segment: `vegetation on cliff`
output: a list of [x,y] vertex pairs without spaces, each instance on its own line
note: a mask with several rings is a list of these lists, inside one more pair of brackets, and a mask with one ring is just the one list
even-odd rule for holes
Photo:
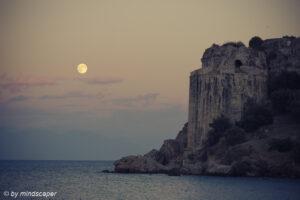
[[245,106],[245,110],[240,121],[236,122],[237,126],[242,128],[247,132],[251,132],[257,130],[259,127],[273,123],[273,119],[272,112],[268,107],[266,104],[259,104],[250,99],[246,102]]
[[212,120],[214,121],[210,124],[211,129],[208,134],[207,143],[210,146],[214,145],[218,143],[220,138],[221,138],[226,131],[227,130],[232,127],[232,125],[229,118],[228,118],[223,115],[220,116],[216,118]]
[[278,114],[291,113],[294,118],[299,120],[300,114],[300,76],[297,72],[293,71],[285,71],[270,80],[269,90],[270,96],[272,103],[273,108]]
[[256,50],[260,50],[259,51],[264,49],[262,45],[263,44],[263,40],[259,37],[258,36],[254,36],[249,42],[249,47],[250,47]]

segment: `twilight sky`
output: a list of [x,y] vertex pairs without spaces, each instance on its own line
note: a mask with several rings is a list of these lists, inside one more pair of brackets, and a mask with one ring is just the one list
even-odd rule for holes
[[[187,119],[189,73],[202,66],[200,60],[205,49],[214,43],[221,44],[230,41],[241,41],[247,45],[250,38],[257,35],[264,39],[289,35],[300,36],[299,18],[300,0],[254,0],[250,1],[238,0],[184,0],[127,0],[94,0],[50,0],[46,1],[34,0],[21,1],[11,0],[0,0],[0,159],[62,159],[85,160],[113,160],[129,154],[142,154],[154,148],[159,148],[164,139],[174,138]],[[88,67],[87,73],[83,75],[76,71],[78,63],[86,63]]]

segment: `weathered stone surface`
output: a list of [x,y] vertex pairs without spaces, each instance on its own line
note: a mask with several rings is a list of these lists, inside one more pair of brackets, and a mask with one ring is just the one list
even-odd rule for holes
[[[188,123],[189,121],[188,133],[188,141],[187,146],[189,150],[197,148],[202,148],[207,136],[209,129],[209,125],[213,119],[222,114],[228,117],[234,122],[240,119],[246,101],[250,98],[258,102],[264,101],[267,96],[267,84],[268,78],[277,74],[282,71],[296,71],[300,73],[300,38],[290,37],[285,37],[281,38],[265,40],[263,43],[264,51],[257,51],[246,47],[241,43],[228,43],[221,46],[213,45],[205,51],[202,60],[202,68],[192,72],[190,78],[189,110]],[[240,64],[236,65],[237,60]]]
[[127,156],[117,161],[116,160],[114,164],[115,166],[115,171],[121,173],[162,173],[166,172],[168,168],[149,157],[141,156]]
[[[246,47],[241,43],[236,43],[230,42],[232,43],[227,43],[221,46],[213,44],[210,48],[206,49],[201,60],[203,69],[210,68],[214,71],[221,71],[227,68],[230,70],[231,66],[235,66],[236,60],[240,60],[243,66],[250,66],[263,69],[267,66],[265,54],[264,52],[260,52]],[[207,72],[202,70],[205,74]]]
[[161,164],[163,164],[165,159],[165,156],[159,151],[155,149],[152,150],[146,154],[144,156],[152,159],[156,161]]
[[264,40],[263,45],[264,49],[265,49],[268,67],[269,72],[273,75],[280,73],[278,72],[287,71],[296,71],[300,74],[300,38],[290,37],[285,37],[281,38],[271,39]]
[[[238,44],[231,43],[220,46],[214,45],[205,51],[202,59],[203,67],[192,72],[190,78],[189,114],[188,141],[187,145],[189,149],[202,148],[207,137],[209,126],[213,119],[223,114],[228,117],[234,122],[240,120],[245,102],[250,98],[260,102],[266,98],[267,94],[267,82],[266,59],[265,54]],[[243,65],[235,66],[237,61]]]
[[167,165],[170,161],[171,160],[177,157],[180,153],[181,152],[183,152],[183,149],[181,149],[181,145],[175,140],[169,139],[171,140],[165,140],[161,148],[160,147],[160,151],[164,156],[164,160],[163,164]]
[[181,131],[177,135],[176,139],[170,140],[165,140],[159,151],[154,149],[149,152],[143,156],[128,156],[114,162],[116,172],[125,173],[166,173],[170,171],[170,175],[177,175],[182,163],[182,155],[186,146],[187,142],[187,130],[188,124],[186,123]]
[[184,127],[183,128],[178,134],[175,140],[181,145],[181,151],[185,149],[187,146],[187,137],[188,123],[185,123]]
[[167,140],[165,140],[162,146],[159,151],[162,156],[163,154],[164,159],[162,164],[167,165],[170,161],[175,159],[184,153],[184,149],[186,148],[187,144],[187,133],[188,123],[186,123],[183,128],[178,134],[175,140],[171,139]]

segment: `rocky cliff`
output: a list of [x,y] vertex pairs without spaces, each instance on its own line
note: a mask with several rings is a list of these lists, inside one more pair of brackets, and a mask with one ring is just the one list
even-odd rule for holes
[[191,73],[190,80],[189,113],[188,120],[189,124],[188,131],[188,149],[191,150],[201,148],[206,140],[209,126],[213,119],[222,114],[228,117],[234,121],[240,120],[245,102],[251,97],[256,101],[263,101],[267,95],[267,86],[266,55],[262,52],[256,51],[250,48],[245,47],[242,43],[229,43],[221,46],[214,45],[205,51],[202,60],[202,68],[196,70]]
[[221,137],[220,141],[215,145],[207,146],[207,139],[211,129],[210,125],[214,119],[221,115],[227,117],[233,125],[240,121],[245,111],[246,102],[250,100],[261,104],[269,101],[268,84],[271,78],[283,71],[293,71],[300,72],[300,38],[290,37],[263,40],[259,50],[247,47],[240,42],[236,43],[227,43],[220,46],[214,44],[204,52],[202,59],[202,67],[192,72],[190,78],[189,110],[188,121],[174,140],[165,140],[160,150],[153,150],[143,156],[131,156],[125,157],[115,162],[115,172],[151,173],[200,174],[258,176],[275,176],[300,177],[300,165],[294,162],[293,158],[298,148],[290,149],[286,151],[272,150],[272,141],[288,141],[288,146],[299,146],[300,126],[288,117],[276,116],[273,124],[262,127],[258,130],[246,135],[246,139],[242,142],[234,145],[226,143],[225,138]]

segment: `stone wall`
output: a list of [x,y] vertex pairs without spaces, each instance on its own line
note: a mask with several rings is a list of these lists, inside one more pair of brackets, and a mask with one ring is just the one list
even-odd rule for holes
[[300,74],[300,38],[292,37],[284,37],[282,38],[268,39],[263,41],[263,46],[265,50],[268,66],[268,71],[269,69],[270,74],[275,75],[283,71],[296,71]]
[[[205,51],[202,60],[203,64],[202,68],[192,72],[190,78],[190,83],[188,127],[188,141],[187,150],[194,150],[202,147],[206,140],[209,129],[209,125],[213,119],[223,114],[228,117],[234,122],[240,120],[245,102],[250,98],[259,102],[266,98],[267,94],[267,75],[265,54],[245,47],[242,43],[231,43],[220,46],[214,45]],[[238,59],[242,66],[236,65]]]
[[188,138],[187,151],[202,147],[207,137],[209,126],[213,119],[223,114],[231,119],[232,122],[240,120],[244,107],[245,102],[250,98],[259,102],[267,98],[267,94],[268,80],[283,71],[296,71],[300,74],[300,64],[299,60],[300,54],[300,38],[292,37],[284,37],[282,38],[268,39],[262,42],[263,50],[257,51],[246,47],[242,42],[234,43],[227,43],[221,46],[214,44],[204,52],[202,59],[202,67],[192,72],[190,76],[189,111],[188,120],[189,124],[188,131]]

